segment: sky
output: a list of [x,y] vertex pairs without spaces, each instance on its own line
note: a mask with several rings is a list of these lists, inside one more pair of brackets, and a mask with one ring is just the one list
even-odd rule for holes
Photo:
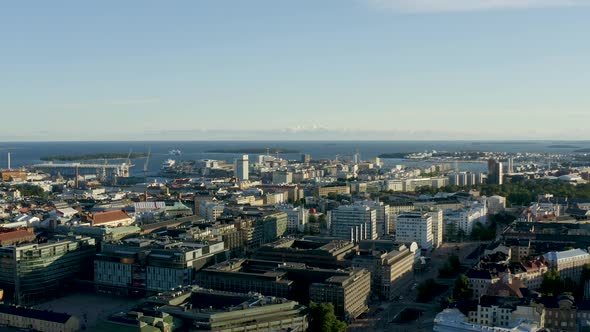
[[590,122],[590,0],[246,0],[153,1],[145,0],[53,1],[0,1],[0,141],[161,140],[315,140],[550,139],[590,139],[586,124]]

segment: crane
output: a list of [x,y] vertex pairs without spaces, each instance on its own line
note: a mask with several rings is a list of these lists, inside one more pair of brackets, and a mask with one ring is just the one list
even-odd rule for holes
[[148,147],[148,152],[143,168],[144,177],[148,177],[147,176],[149,161],[151,154],[151,147]]

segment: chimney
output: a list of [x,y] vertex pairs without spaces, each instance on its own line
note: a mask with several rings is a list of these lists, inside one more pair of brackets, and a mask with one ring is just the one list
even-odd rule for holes
[[8,170],[11,170],[11,154],[9,151],[7,154],[7,166]]

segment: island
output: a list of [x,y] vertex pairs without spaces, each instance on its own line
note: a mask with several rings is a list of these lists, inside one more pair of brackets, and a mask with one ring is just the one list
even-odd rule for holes
[[269,154],[284,153],[301,153],[301,151],[291,149],[277,148],[241,148],[239,149],[217,149],[205,151],[207,153],[227,153],[231,154],[240,153],[262,154],[271,153]]
[[552,148],[569,149],[574,149],[581,148],[578,146],[562,144],[556,144],[554,145],[549,145],[548,148]]
[[388,159],[404,159],[410,154],[412,154],[412,152],[403,152],[401,153],[385,153],[378,155],[379,158]]
[[43,161],[84,161],[89,160],[112,159],[127,159],[127,158],[131,159],[144,158],[149,155],[146,153],[93,153],[95,154],[71,155],[57,155],[41,157],[40,159]]
[[583,148],[581,149],[579,149],[572,152],[576,153],[588,153],[590,152],[590,148]]

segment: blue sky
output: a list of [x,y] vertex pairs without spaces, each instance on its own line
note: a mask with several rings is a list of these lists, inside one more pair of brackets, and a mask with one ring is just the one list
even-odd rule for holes
[[0,141],[45,140],[283,139],[590,139],[584,124],[590,122],[590,40],[590,0],[366,0],[230,1],[226,0],[194,1],[52,1],[17,1],[0,3],[0,106],[1,120]]

